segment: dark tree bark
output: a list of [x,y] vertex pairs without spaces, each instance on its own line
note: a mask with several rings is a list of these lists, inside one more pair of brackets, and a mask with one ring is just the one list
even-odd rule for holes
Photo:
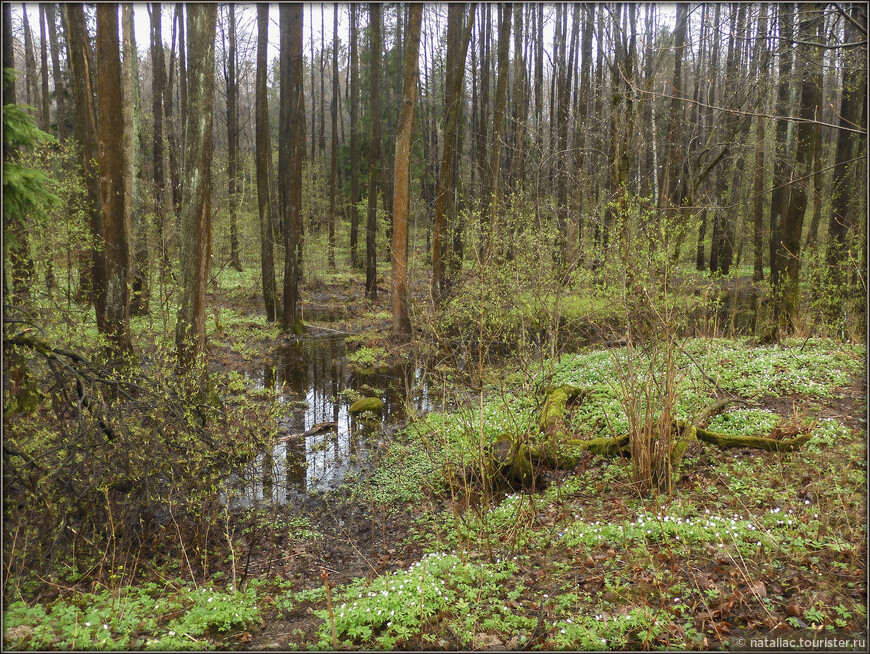
[[576,46],[579,24],[576,14],[577,4],[575,10],[572,22],[570,41],[566,49],[566,40],[568,20],[567,7],[563,14],[563,23],[560,35],[557,62],[558,69],[557,80],[557,111],[556,115],[557,127],[557,166],[556,177],[557,181],[556,192],[557,222],[558,226],[557,233],[558,243],[554,252],[559,266],[564,270],[569,259],[568,220],[568,183],[569,175],[568,136],[569,109],[571,93],[571,84],[573,77],[573,60]]
[[447,43],[446,64],[444,124],[441,161],[439,171],[432,238],[432,267],[431,290],[433,298],[438,301],[445,289],[446,279],[446,268],[444,260],[445,249],[443,245],[446,240],[445,217],[452,214],[454,191],[453,184],[454,178],[453,171],[454,167],[457,126],[461,102],[461,93],[465,63],[474,17],[474,4],[463,30],[462,21],[465,8],[463,4],[452,3],[448,6]]
[[369,3],[370,23],[370,108],[369,176],[366,239],[366,275],[365,296],[369,301],[377,298],[376,240],[377,234],[377,199],[379,188],[380,167],[381,131],[380,127],[381,115],[380,99],[382,46],[381,38],[382,9],[380,4]]
[[49,3],[45,5],[52,65],[52,74],[54,82],[56,103],[57,131],[59,140],[64,141],[68,135],[68,126],[65,95],[66,91],[60,64],[59,45],[56,22],[56,10],[54,4]]
[[[4,254],[7,250],[9,255],[12,295],[15,301],[20,303],[28,297],[33,275],[33,264],[29,254],[29,244],[28,231],[24,222],[24,217],[16,213],[6,211],[4,206],[3,219],[4,232],[13,237],[4,242]],[[11,3],[3,3],[3,68],[15,68],[12,30]],[[17,104],[14,80],[7,84],[4,77],[3,100],[4,104]],[[15,147],[9,144],[4,137],[3,144],[3,161],[14,160],[18,155]],[[3,279],[4,296],[8,298],[8,289],[6,277],[6,267],[4,264]]]
[[327,264],[329,268],[335,268],[335,240],[336,206],[338,179],[337,163],[338,159],[338,110],[339,88],[338,45],[338,6],[336,2],[333,6],[333,35],[332,58],[332,87],[330,108],[331,116],[331,142],[329,186],[330,200],[328,231],[328,243]]
[[[781,277],[777,280],[782,292],[774,292],[774,315],[779,317],[779,326],[789,332],[793,331],[800,307],[800,292],[799,283],[801,246],[804,218],[807,206],[808,187],[812,169],[812,155],[815,127],[812,123],[821,110],[822,104],[821,90],[815,83],[814,68],[822,64],[818,59],[818,49],[812,46],[815,29],[814,21],[821,19],[821,7],[815,3],[800,4],[797,59],[801,82],[800,89],[799,122],[797,126],[795,162],[788,207],[782,221],[782,247],[777,250],[777,268]],[[781,302],[781,309],[777,306]]]
[[239,131],[237,58],[235,5],[231,3],[228,7],[228,39],[226,76],[227,100],[228,174],[228,195],[230,239],[230,266],[237,271],[241,271],[242,267],[239,256],[239,244],[237,220],[238,208],[237,190]]
[[275,275],[272,218],[275,209],[272,205],[270,183],[271,178],[269,165],[272,155],[268,108],[267,87],[268,64],[267,60],[269,13],[269,4],[260,3],[257,5],[258,29],[255,105],[256,121],[256,167],[261,253],[261,274],[267,322],[276,322],[276,279]]
[[513,6],[514,18],[514,64],[511,121],[513,126],[513,149],[509,171],[508,186],[515,193],[519,193],[524,185],[525,142],[526,130],[526,115],[527,103],[525,93],[526,84],[524,59],[522,55],[522,48],[524,39],[523,4],[516,2]]
[[680,136],[682,112],[682,65],[686,42],[688,11],[688,4],[678,3],[676,7],[676,27],[674,33],[674,72],[671,93],[672,93],[666,143],[665,157],[662,166],[662,176],[660,181],[659,198],[659,210],[664,211],[670,208],[679,207],[680,199],[677,195],[678,191],[677,178],[682,167],[679,161],[678,153],[680,146]]
[[[780,266],[782,260],[777,253],[781,246],[783,216],[788,206],[791,189],[789,182],[789,155],[788,136],[789,132],[787,120],[778,120],[776,124],[776,149],[773,176],[773,190],[771,195],[769,252],[770,268],[769,281],[772,289],[778,289],[782,272]],[[779,47],[779,79],[777,87],[776,115],[785,117],[789,116],[790,98],[790,80],[792,65],[792,56],[791,45],[793,26],[789,5],[784,4],[777,5],[780,36]]]
[[[180,31],[180,24],[182,20],[182,3],[177,3],[175,7],[170,49],[170,58],[166,83],[163,94],[164,102],[165,129],[168,160],[170,195],[174,214],[177,222],[180,216],[180,174],[178,160],[179,143],[178,132],[174,112],[174,82],[176,66],[176,38]],[[179,40],[179,51],[183,50],[183,45]]]
[[482,238],[483,252],[491,252],[493,245],[493,240],[496,236],[498,215],[501,195],[500,181],[501,159],[501,148],[504,120],[510,32],[511,26],[511,12],[504,6],[501,16],[498,33],[497,78],[493,112],[493,129],[486,180],[487,186],[483,199],[484,205],[482,213],[486,222]]
[[485,195],[487,191],[488,159],[489,94],[490,83],[489,78],[491,38],[491,3],[481,4],[480,51],[479,69],[480,73],[480,109],[478,130],[476,136],[476,154],[477,162],[476,167],[479,173],[480,183],[479,195],[481,200],[481,227],[485,221],[483,210],[485,203]]
[[350,6],[350,147],[351,169],[350,209],[351,215],[350,238],[350,256],[352,268],[357,268],[359,264],[357,253],[359,225],[359,209],[358,204],[360,199],[359,178],[359,148],[358,131],[359,77],[357,11],[359,5],[353,2]]
[[[180,104],[180,113],[182,117],[181,124],[181,134],[180,142],[181,152],[185,151],[186,120],[184,118],[187,114],[187,82],[186,59],[184,19],[184,4],[180,2],[177,6],[178,19],[178,30],[180,47],[178,56]],[[184,179],[182,169],[179,176],[179,195],[183,194],[183,187]],[[184,156],[179,163],[183,170]]]
[[45,24],[46,20],[45,3],[39,3],[40,36],[41,92],[40,128],[47,133],[50,132],[50,109],[48,79],[48,62],[46,30]]
[[[25,59],[24,65],[25,81],[25,100],[24,104],[34,106],[38,104],[37,78],[35,54],[34,53],[31,28],[30,27],[26,7],[23,3],[21,7],[23,24]],[[41,117],[38,116],[40,120],[41,125]]]
[[[77,112],[76,135],[81,145],[84,178],[86,187],[85,212],[89,218],[90,235],[94,243],[100,243],[103,237],[103,231],[99,181],[95,163],[99,158],[97,143],[93,93],[90,72],[90,50],[82,4],[64,4],[67,19],[70,48],[70,61],[72,68]],[[91,248],[88,253],[91,264],[90,275],[80,279],[83,290],[90,294],[94,306],[99,333],[105,333],[105,305],[106,267],[104,254],[95,248]]]
[[165,271],[169,266],[169,261],[166,237],[166,220],[164,166],[164,138],[163,129],[165,74],[165,66],[161,28],[161,3],[152,3],[150,6],[152,78],[153,154],[154,208],[162,267]]
[[[841,127],[837,134],[835,159],[831,184],[832,205],[828,228],[828,241],[826,259],[832,275],[832,281],[835,286],[841,286],[846,279],[844,261],[850,235],[860,227],[851,188],[853,168],[865,169],[865,162],[852,162],[855,157],[867,152],[863,146],[867,139],[847,130],[862,124],[862,108],[866,122],[866,104],[867,84],[866,71],[861,71],[861,65],[857,61],[852,65],[844,65],[842,71],[842,93],[839,111],[839,123]],[[849,11],[850,21],[845,22],[845,43],[852,43],[866,37],[866,13],[862,14],[859,4],[853,4]],[[857,28],[859,24],[865,25],[862,36]]]
[[282,4],[280,8],[280,77],[281,81],[280,104],[281,124],[288,126],[281,131],[279,142],[279,174],[281,198],[281,209],[284,228],[285,262],[284,270],[282,328],[293,333],[301,333],[303,327],[297,309],[300,269],[298,242],[301,237],[302,209],[302,164],[304,153],[304,130],[305,126],[303,80],[303,7],[299,4],[288,5]]
[[[767,118],[759,117],[756,120],[756,141],[754,191],[753,250],[753,281],[759,281],[763,280],[763,244],[764,226],[763,222],[765,149],[765,137]],[[769,62],[767,19],[767,5],[760,5],[757,32],[758,48],[756,58],[758,68],[759,108],[763,110],[763,101],[767,94]]]
[[[128,167],[125,154],[125,124],[122,97],[123,85],[119,41],[118,5],[105,3],[97,5],[97,36],[96,40],[97,94],[100,112],[99,127],[99,157],[104,256],[106,261],[105,318],[105,334],[108,338],[110,351],[114,354],[127,354],[133,351],[129,330],[129,286],[132,263],[129,246],[130,238],[130,206],[127,199],[128,190],[127,179],[132,171]],[[132,111],[128,115],[132,122]]]
[[[209,275],[211,251],[211,174],[214,89],[214,51],[217,5],[191,4],[187,6],[188,102],[188,112],[185,117],[187,138],[185,153],[185,180],[181,219],[180,260],[180,302],[176,329],[177,366],[187,372],[199,364],[206,347],[206,289]],[[203,365],[199,372],[205,374],[206,369]]]
[[405,47],[403,97],[396,144],[394,174],[394,223],[392,257],[392,311],[393,333],[404,338],[408,337],[412,334],[409,314],[407,285],[408,279],[408,225],[410,205],[410,165],[418,68],[420,34],[421,30],[423,5],[415,2],[411,7],[407,41]]

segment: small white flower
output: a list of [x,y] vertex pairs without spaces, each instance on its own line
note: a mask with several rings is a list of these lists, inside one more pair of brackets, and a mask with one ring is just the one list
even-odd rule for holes
[[91,625],[91,623],[89,622],[85,622],[85,626],[88,627],[92,626]]
[[211,597],[207,599],[208,603],[211,603],[212,602],[214,598],[212,597]]
[[106,624],[103,625],[104,630],[108,630],[108,625]]

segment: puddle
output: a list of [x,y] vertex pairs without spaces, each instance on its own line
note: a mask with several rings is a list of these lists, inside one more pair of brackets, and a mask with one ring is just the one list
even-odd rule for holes
[[[276,390],[277,401],[286,407],[278,424],[278,437],[290,437],[261,453],[247,469],[230,477],[228,490],[230,507],[240,508],[264,504],[293,502],[311,491],[325,491],[339,486],[347,476],[365,470],[384,426],[406,418],[406,401],[419,414],[430,410],[431,405],[428,385],[422,369],[403,365],[363,372],[352,370],[346,358],[344,337],[319,337],[305,339],[284,348],[273,358],[248,371],[247,375],[256,387]],[[348,411],[351,402],[343,392],[349,389],[360,391],[365,395],[377,394],[385,403],[379,422],[369,423],[351,417]],[[335,428],[311,435],[301,435],[321,423],[335,423]]]

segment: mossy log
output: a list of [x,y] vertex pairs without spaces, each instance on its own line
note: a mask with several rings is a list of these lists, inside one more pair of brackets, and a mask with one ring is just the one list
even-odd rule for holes
[[724,448],[741,447],[776,452],[788,452],[796,450],[811,439],[812,433],[803,434],[790,439],[779,440],[770,438],[755,436],[734,436],[710,431],[697,427],[697,436],[699,440]]
[[379,412],[383,410],[383,402],[380,398],[374,397],[366,397],[368,398],[363,398],[353,403],[348,410],[351,415],[356,415],[366,411]]
[[[586,396],[586,390],[567,385],[546,389],[546,398],[537,424],[543,437],[539,442],[527,443],[509,433],[501,434],[492,448],[491,463],[494,472],[513,482],[526,486],[530,484],[538,466],[559,469],[570,469],[577,465],[583,452],[589,452],[602,457],[630,456],[630,434],[609,438],[579,439],[569,437],[564,430],[564,418],[569,402]],[[755,436],[734,436],[710,431],[697,426],[735,400],[718,400],[703,410],[691,421],[676,421],[674,425],[673,446],[671,453],[671,466],[674,470],[679,467],[691,443],[698,440],[720,447],[743,447],[769,451],[786,452],[798,449],[811,438],[811,433],[784,440]]]
[[580,388],[569,385],[562,385],[545,389],[546,396],[539,420],[539,429],[546,434],[551,434],[558,429],[567,409],[568,403],[579,398],[584,399],[587,392]]

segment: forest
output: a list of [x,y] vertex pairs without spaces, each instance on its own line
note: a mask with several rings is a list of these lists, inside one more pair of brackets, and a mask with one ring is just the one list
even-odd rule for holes
[[865,650],[867,633],[867,3],[201,3],[3,3],[3,626],[3,650],[733,650],[786,649]]

